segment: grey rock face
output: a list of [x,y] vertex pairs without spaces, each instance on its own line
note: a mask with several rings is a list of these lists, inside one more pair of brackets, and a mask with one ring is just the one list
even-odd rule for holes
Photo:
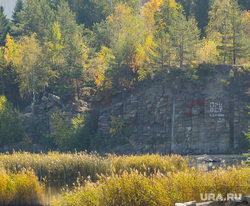
[[[124,120],[124,127],[128,130],[130,135],[127,140],[134,153],[158,153],[167,154],[171,153],[188,154],[212,154],[235,153],[245,146],[245,137],[242,131],[246,131],[250,124],[247,105],[249,106],[250,96],[242,92],[241,94],[236,88],[235,91],[228,90],[220,81],[222,78],[227,80],[231,68],[227,68],[221,72],[217,72],[212,80],[199,87],[189,84],[179,82],[172,84],[153,85],[131,93],[129,97],[100,111],[98,126],[99,126],[99,131],[108,134],[110,128],[111,116],[120,117]],[[113,151],[121,151],[121,153],[127,153],[127,151],[119,150],[119,144]]]

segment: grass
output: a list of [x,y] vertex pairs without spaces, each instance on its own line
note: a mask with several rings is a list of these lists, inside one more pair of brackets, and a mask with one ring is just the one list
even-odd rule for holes
[[44,184],[40,183],[32,170],[22,170],[17,173],[10,173],[5,170],[6,169],[1,168],[0,171],[0,205],[41,205],[43,204],[44,196]]
[[32,168],[41,181],[44,177],[48,180],[68,180],[75,181],[80,176],[84,177],[85,179],[90,176],[92,181],[96,181],[101,174],[110,174],[115,171],[118,175],[125,171],[129,172],[132,169],[137,169],[141,173],[146,173],[148,175],[152,174],[158,171],[165,173],[170,171],[183,170],[187,169],[187,159],[182,158],[180,155],[164,156],[159,155],[159,154],[135,156],[126,156],[108,155],[107,157],[103,157],[95,153],[87,154],[86,152],[66,153],[50,152],[47,154],[42,153],[38,154],[34,154],[26,152],[14,152],[12,155],[8,154],[0,154],[0,162],[5,169],[14,172],[21,171],[24,167],[25,169]]
[[90,181],[86,181],[82,184],[77,185],[72,191],[66,190],[59,201],[54,203],[53,205],[66,205],[70,206],[77,205],[113,206],[121,205],[134,206],[170,206],[177,202],[184,202],[194,200],[200,203],[200,194],[210,193],[221,194],[225,198],[227,193],[245,194],[249,193],[250,184],[249,180],[250,172],[250,168],[238,168],[230,167],[226,169],[220,168],[211,172],[193,169],[189,169],[185,171],[180,171],[170,172],[165,174],[158,172],[149,176],[141,173],[136,170],[132,170],[129,172],[125,171],[121,174],[102,175],[100,179],[95,183],[91,183]]
[[59,199],[54,202],[53,205],[75,205],[109,206],[122,205],[164,206],[173,205],[177,202],[184,202],[194,200],[201,201],[200,194],[210,193],[221,194],[224,196],[228,193],[246,194],[250,192],[250,168],[244,167],[234,168],[236,167],[221,168],[211,171],[207,171],[203,169],[188,168],[189,160],[178,155],[164,156],[158,154],[135,156],[125,156],[109,155],[103,157],[95,153],[87,154],[86,152],[74,153],[65,153],[51,152],[47,154],[34,154],[23,152],[15,152],[12,154],[0,154],[0,196],[0,205],[17,204],[35,204],[35,202],[40,202],[44,194],[44,186],[37,181],[37,177],[44,178],[48,180],[66,180],[77,181],[72,190],[65,189]]
[[42,153],[38,154],[34,154],[26,152],[14,152],[12,155],[8,154],[0,154],[0,162],[3,168],[12,172],[20,171],[24,168],[26,169],[31,168],[41,180],[44,178],[47,180],[76,180],[79,175],[86,177],[91,176],[93,181],[97,179],[97,174],[106,174],[110,168],[110,164],[109,160],[96,154],[97,153],[88,154],[84,152],[76,153],[66,153],[50,152],[47,154]]

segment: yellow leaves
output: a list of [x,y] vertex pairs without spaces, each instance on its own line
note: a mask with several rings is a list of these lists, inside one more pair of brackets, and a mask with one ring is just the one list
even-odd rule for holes
[[77,114],[77,117],[76,117],[71,120],[72,124],[75,129],[79,129],[79,128],[84,126],[85,124],[85,116],[80,114]]
[[37,180],[37,178],[34,173],[30,170],[24,170],[24,169],[20,172],[16,174],[10,174],[6,172],[6,170],[1,168],[0,171],[0,196],[1,204],[7,205],[11,205],[17,203],[17,202],[23,205],[37,204],[41,204],[43,203],[44,195],[44,185]]
[[142,13],[144,20],[144,27],[146,27],[148,32],[152,33],[155,28],[155,16],[157,11],[158,13],[160,5],[162,4],[162,0],[153,0],[148,2],[147,2],[142,9]]
[[204,62],[215,62],[217,61],[219,56],[219,52],[217,50],[217,46],[215,42],[211,40],[209,40],[205,38],[204,37],[200,51],[199,50],[198,55],[201,61]]
[[114,13],[107,17],[107,19],[109,22],[113,22],[114,23],[118,26],[122,27],[129,22],[129,20],[131,17],[132,12],[131,11],[130,7],[126,6],[126,4],[124,4],[119,3],[116,7]]
[[4,57],[6,59],[7,63],[11,62],[15,55],[16,49],[16,45],[13,39],[14,38],[10,36],[9,33],[8,33],[6,37],[5,43],[6,41],[5,47],[3,47]]
[[52,31],[51,39],[47,42],[43,43],[45,44],[45,50],[49,51],[48,52],[48,54],[47,54],[52,61],[53,64],[57,64],[57,65],[65,61],[63,57],[62,56],[61,52],[64,48],[63,42],[65,41],[62,38],[60,26],[58,22],[54,22],[53,26]]
[[26,36],[22,37],[18,43],[17,48],[16,54],[14,58],[13,59],[13,64],[18,67],[18,66],[23,67],[21,68],[27,71],[27,72],[31,69],[32,69],[34,65],[38,63],[39,57],[40,56],[42,51],[40,46],[37,40],[36,39],[36,33],[33,33],[30,37]]
[[103,46],[100,52],[98,53],[97,54],[97,58],[95,59],[97,66],[94,70],[94,73],[95,83],[100,90],[102,86],[103,87],[105,82],[107,87],[109,87],[111,86],[111,82],[106,79],[105,74],[105,73],[108,68],[110,60],[111,61],[115,58],[113,54],[111,52],[109,48]]
[[4,109],[5,109],[7,101],[6,97],[2,95],[0,97],[0,112]]

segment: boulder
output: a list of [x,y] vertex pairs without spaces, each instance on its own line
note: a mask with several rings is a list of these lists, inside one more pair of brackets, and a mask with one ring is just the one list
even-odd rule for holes
[[55,102],[60,105],[60,106],[65,107],[60,97],[57,96],[50,93],[48,95],[48,100],[52,102]]
[[48,100],[49,99],[45,96],[43,96],[41,100],[43,101],[41,102],[47,102]]

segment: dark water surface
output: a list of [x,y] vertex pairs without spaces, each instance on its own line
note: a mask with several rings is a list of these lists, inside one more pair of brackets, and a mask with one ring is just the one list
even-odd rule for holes
[[242,155],[233,155],[229,154],[231,155],[196,155],[188,156],[189,159],[190,157],[190,167],[195,166],[193,167],[200,168],[205,168],[209,170],[212,170],[217,168],[220,167],[226,168],[230,166],[234,166],[237,167],[242,166],[242,164],[247,158],[246,156]]

